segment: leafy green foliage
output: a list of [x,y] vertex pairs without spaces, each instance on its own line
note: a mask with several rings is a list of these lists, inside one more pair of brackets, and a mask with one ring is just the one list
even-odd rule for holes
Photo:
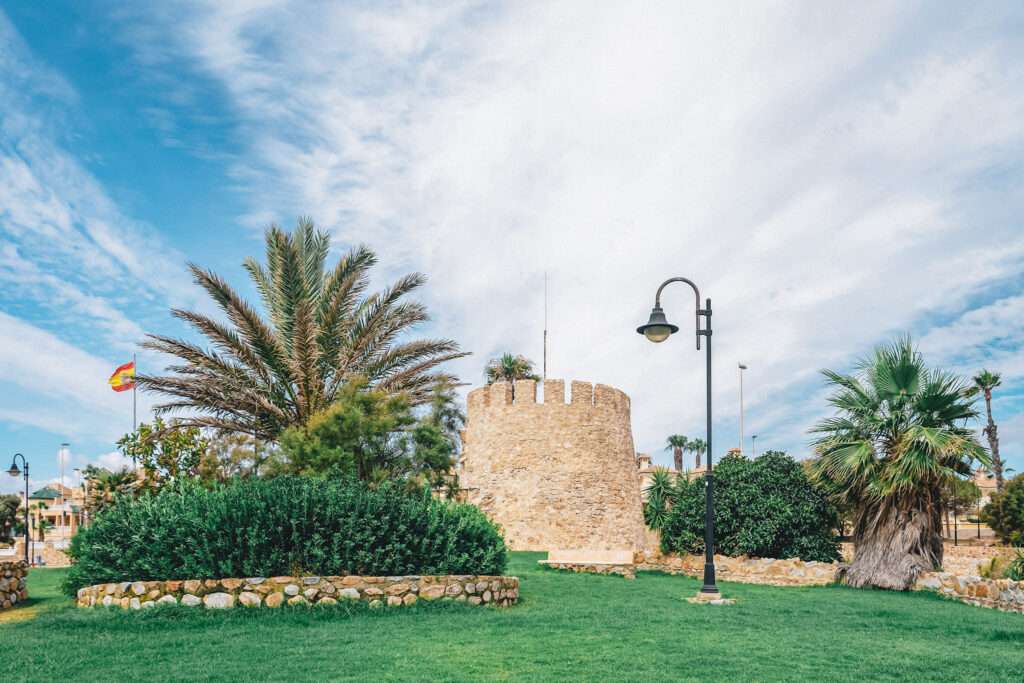
[[198,428],[182,426],[176,423],[165,423],[160,417],[156,417],[151,425],[143,423],[133,432],[122,437],[117,444],[125,458],[133,458],[145,470],[145,480],[136,487],[138,491],[153,491],[183,478],[191,477],[197,473],[201,459],[207,445]]
[[446,399],[455,400],[451,393],[433,400],[428,413],[419,419],[403,394],[393,395],[368,387],[366,380],[357,377],[341,389],[335,405],[311,418],[307,426],[289,428],[280,439],[281,459],[271,465],[270,474],[289,473],[322,476],[335,469],[352,474],[374,486],[390,480],[420,481],[424,477],[435,483],[452,467],[457,446],[450,433],[457,421]]
[[0,539],[7,539],[12,537],[14,528],[18,521],[18,511],[20,508],[20,500],[19,496],[12,494],[0,495]]
[[86,470],[88,497],[85,504],[86,509],[93,515],[99,514],[115,504],[115,500],[128,501],[137,494],[139,482],[134,471],[129,467],[124,467],[114,472],[89,465]]
[[[831,561],[839,557],[837,540],[833,531],[836,513],[824,493],[812,486],[801,465],[782,452],[769,451],[753,461],[734,455],[725,456],[714,469],[715,552],[731,556],[745,555],[753,557],[789,558],[796,557],[809,561]],[[695,477],[691,482],[682,476],[676,487],[676,498],[662,527],[662,552],[704,553],[705,486],[704,477]]]
[[654,469],[651,475],[651,482],[645,490],[647,500],[643,508],[645,522],[652,530],[660,530],[667,516],[669,507],[675,499],[675,492],[676,484],[671,475],[663,469]]
[[131,580],[161,580],[286,575],[298,570],[317,575],[500,574],[506,566],[506,549],[500,530],[475,506],[436,499],[425,490],[411,497],[391,483],[374,490],[354,478],[323,478],[284,476],[270,480],[250,479],[208,491],[194,481],[179,482],[132,502],[120,500],[74,537],[69,551],[75,562],[69,571],[66,589],[71,592],[90,584]]
[[1008,481],[1005,486],[1003,493],[993,493],[990,502],[985,505],[981,514],[982,521],[990,527],[1000,538],[1003,542],[1018,546],[1024,546],[1024,473]]
[[1015,556],[1010,563],[1004,572],[1006,578],[1016,581],[1020,581],[1024,580],[1024,548],[1019,547],[1015,549]]

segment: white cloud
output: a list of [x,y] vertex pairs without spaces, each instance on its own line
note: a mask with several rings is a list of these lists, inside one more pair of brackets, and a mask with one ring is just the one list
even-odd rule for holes
[[[1004,183],[997,203],[981,175],[1016,163],[1024,143],[1024,64],[1019,43],[997,16],[924,5],[820,8],[796,4],[735,8],[688,4],[519,3],[506,5],[406,3],[400,9],[300,4],[286,12],[264,3],[197,3],[128,25],[142,57],[153,62],[185,58],[220,83],[233,100],[250,151],[233,172],[250,193],[252,221],[310,213],[345,242],[365,240],[381,251],[389,277],[416,268],[432,276],[426,292],[439,332],[454,337],[477,354],[457,366],[464,378],[476,383],[487,356],[509,349],[541,357],[542,272],[550,272],[549,375],[613,383],[631,393],[637,447],[655,450],[669,432],[700,433],[703,425],[703,363],[686,336],[653,348],[631,331],[646,315],[656,285],[667,276],[685,273],[715,300],[716,408],[721,419],[716,452],[736,443],[736,361],[748,362],[747,429],[782,435],[776,445],[800,450],[805,429],[823,410],[818,368],[844,365],[896,330],[927,332],[935,315],[957,320],[980,291],[1018,276],[1024,252],[1013,210],[1022,208],[1021,183]],[[665,293],[667,310],[688,330],[692,294],[682,289]],[[947,360],[955,350],[944,345],[935,360]]]

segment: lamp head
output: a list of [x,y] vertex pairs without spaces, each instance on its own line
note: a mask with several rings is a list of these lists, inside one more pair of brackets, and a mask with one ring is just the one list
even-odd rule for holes
[[18,477],[21,473],[21,472],[16,463],[17,462],[13,462],[8,472],[12,477]]
[[666,339],[672,334],[678,331],[678,327],[668,322],[661,307],[656,305],[652,310],[649,320],[646,324],[637,328],[637,332],[644,335],[649,340],[656,343],[660,343]]

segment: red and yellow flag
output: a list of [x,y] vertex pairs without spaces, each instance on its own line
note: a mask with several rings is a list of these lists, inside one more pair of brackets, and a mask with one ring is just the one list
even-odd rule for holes
[[108,381],[111,385],[114,391],[119,392],[134,389],[134,383],[135,365],[133,361],[117,368]]

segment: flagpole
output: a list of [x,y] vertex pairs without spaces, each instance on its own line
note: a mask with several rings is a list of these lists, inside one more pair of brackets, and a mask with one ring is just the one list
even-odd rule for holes
[[133,353],[133,385],[132,389],[133,393],[133,427],[132,432],[134,433],[137,427],[136,404],[136,390],[135,377],[137,373],[136,354]]

